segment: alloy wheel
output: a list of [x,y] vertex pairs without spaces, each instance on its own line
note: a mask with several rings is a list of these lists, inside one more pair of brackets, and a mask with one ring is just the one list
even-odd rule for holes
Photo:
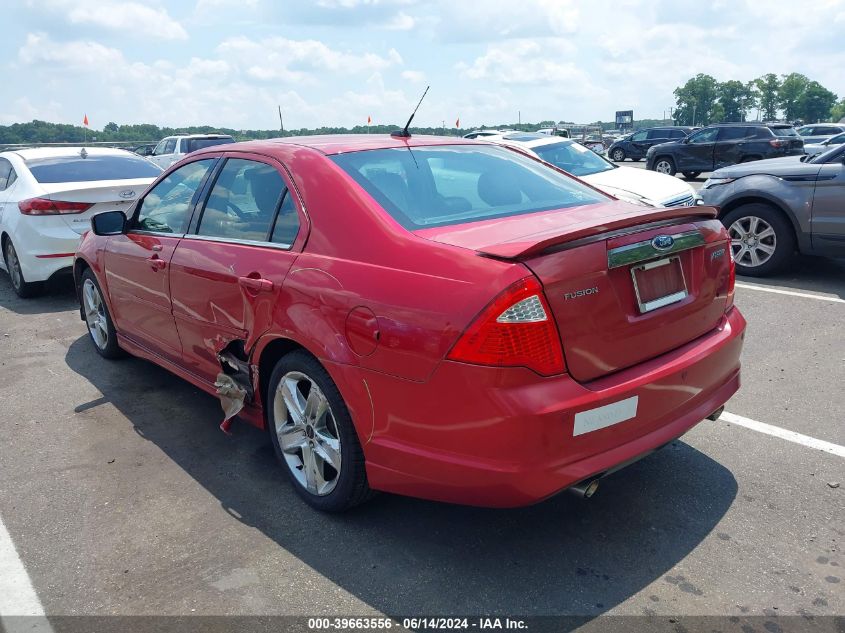
[[23,283],[23,277],[18,258],[11,240],[7,240],[5,248],[5,256],[6,264],[12,285],[16,290],[20,289]]
[[90,334],[96,346],[101,350],[105,350],[108,343],[108,331],[107,318],[103,301],[98,288],[91,279],[85,279],[82,290],[83,308],[86,323]]
[[672,167],[671,163],[667,160],[661,160],[656,163],[655,167],[655,171],[663,174],[672,175]]
[[775,230],[768,222],[758,216],[745,216],[739,218],[731,224],[728,230],[734,259],[737,264],[748,267],[756,267],[764,264],[770,260],[777,248],[777,240]]
[[614,161],[620,162],[624,160],[625,156],[624,152],[620,149],[616,149],[618,150],[614,150],[613,155],[612,157]]
[[300,371],[290,371],[283,376],[277,388],[273,401],[275,429],[284,459],[297,482],[310,493],[317,496],[329,495],[336,487],[342,467],[340,434],[328,399],[313,379]]

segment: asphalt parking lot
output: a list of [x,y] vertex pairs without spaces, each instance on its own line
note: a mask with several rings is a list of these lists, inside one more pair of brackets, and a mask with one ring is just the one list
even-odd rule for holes
[[[831,453],[722,420],[703,423],[665,449],[606,479],[590,501],[565,494],[533,507],[508,511],[467,508],[383,495],[345,516],[322,515],[300,501],[276,464],[265,434],[238,423],[231,438],[218,431],[221,414],[218,401],[149,363],[134,359],[108,363],[94,354],[69,287],[30,301],[18,299],[0,274],[0,350],[2,357],[0,514],[46,615],[265,615],[438,614],[515,615],[697,615],[762,616],[785,631],[788,617],[845,614],[845,453]],[[726,408],[732,414],[845,447],[845,261],[801,258],[791,273],[769,280],[740,279],[736,301],[749,322],[744,356],[743,387]]]

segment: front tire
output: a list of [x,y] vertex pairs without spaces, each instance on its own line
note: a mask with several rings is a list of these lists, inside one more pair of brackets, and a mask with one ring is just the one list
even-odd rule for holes
[[669,157],[661,157],[655,160],[653,170],[659,173],[672,176],[676,175],[676,169],[674,161]]
[[615,148],[611,154],[611,158],[616,162],[623,162],[626,157],[625,151],[620,148]]
[[368,485],[363,452],[350,415],[338,389],[327,372],[315,358],[303,351],[295,351],[284,356],[277,364],[271,376],[266,400],[267,429],[276,455],[288,474],[298,494],[311,506],[321,511],[332,512],[344,511],[369,499],[373,494]]
[[98,354],[107,359],[116,359],[122,357],[126,353],[118,346],[116,331],[99,285],[93,271],[89,268],[84,271],[81,277],[81,284],[80,299],[86,324],[88,329],[89,336]]
[[760,203],[751,203],[740,206],[726,214],[722,219],[731,239],[731,247],[738,274],[747,276],[760,277],[773,274],[784,268],[792,258],[795,250],[795,236],[789,220],[779,211],[768,205]]
[[683,174],[685,179],[690,180],[697,178],[700,174],[702,172],[684,172]]
[[7,238],[3,247],[3,254],[4,260],[10,279],[12,287],[18,296],[22,298],[29,298],[39,295],[43,289],[43,282],[26,282],[17,253],[11,239]]

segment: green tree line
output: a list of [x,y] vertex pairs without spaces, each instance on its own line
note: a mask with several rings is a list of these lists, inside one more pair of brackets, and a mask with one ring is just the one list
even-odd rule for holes
[[832,120],[837,123],[845,114],[845,98],[837,102],[837,95],[817,82],[798,72],[779,76],[771,72],[748,82],[733,80],[719,82],[710,75],[700,73],[674,90],[677,106],[673,118],[681,125],[704,125],[720,122],[739,122],[747,120],[753,111],[758,110],[750,118],[768,121],[777,120],[780,112],[786,121],[792,122],[800,120],[806,123]]

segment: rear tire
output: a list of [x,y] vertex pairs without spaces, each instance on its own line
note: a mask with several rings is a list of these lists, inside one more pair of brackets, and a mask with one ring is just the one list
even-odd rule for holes
[[683,172],[684,178],[688,180],[691,180],[697,178],[700,174],[702,172]]
[[631,160],[634,162],[638,162],[642,159],[640,158],[632,158]]
[[118,346],[116,331],[96,277],[91,269],[87,268],[81,276],[81,283],[80,300],[89,336],[98,354],[107,359],[115,359],[123,357],[126,353]]
[[345,511],[371,498],[374,493],[369,487],[366,474],[364,456],[352,419],[337,387],[323,366],[311,355],[303,351],[295,351],[281,357],[272,373],[266,398],[266,412],[267,428],[274,451],[296,490],[306,503],[319,510],[329,512]]
[[10,279],[12,287],[18,296],[22,298],[30,298],[36,296],[42,292],[43,288],[43,282],[26,282],[14,245],[8,236],[3,245],[3,252],[4,260]]
[[793,228],[789,220],[778,210],[766,204],[758,203],[750,203],[738,207],[723,216],[722,222],[727,228],[731,241],[731,248],[736,264],[737,274],[755,277],[771,275],[783,269],[793,257],[795,250],[795,237]]
[[625,151],[620,148],[615,148],[611,154],[611,158],[616,162],[623,162],[626,157]]
[[669,157],[658,157],[653,164],[653,170],[659,173],[672,176],[676,175],[676,168],[673,159]]

